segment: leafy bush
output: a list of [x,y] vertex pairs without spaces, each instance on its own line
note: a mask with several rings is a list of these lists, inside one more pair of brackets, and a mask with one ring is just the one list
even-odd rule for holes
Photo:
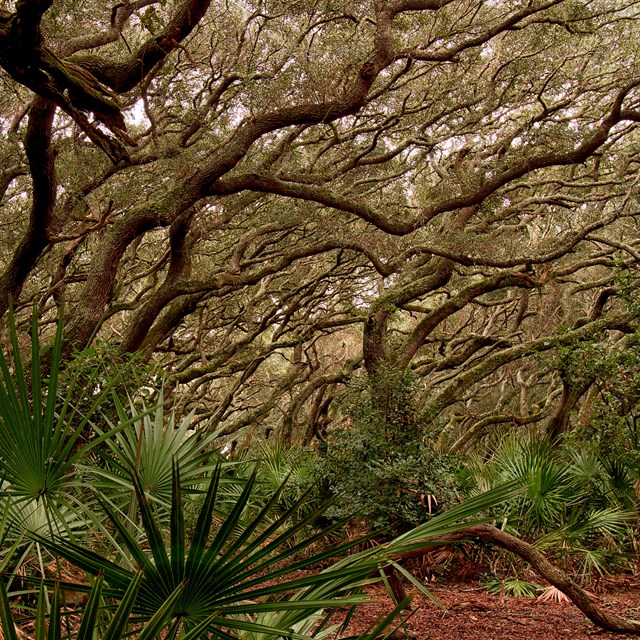
[[[220,520],[215,514],[221,467],[214,472],[193,533],[186,536],[179,470],[173,467],[170,531],[164,533],[137,477],[133,482],[147,540],[141,543],[128,532],[128,525],[104,503],[105,510],[129,555],[106,557],[87,547],[66,540],[41,538],[41,543],[97,577],[93,586],[56,583],[47,624],[45,586],[41,586],[37,602],[34,637],[118,640],[125,638],[149,639],[159,637],[186,640],[215,637],[230,640],[280,640],[310,638],[321,640],[337,630],[327,625],[335,608],[369,602],[361,588],[380,579],[384,568],[393,565],[419,589],[425,588],[392,560],[427,543],[428,538],[454,533],[470,519],[521,492],[516,482],[505,485],[461,503],[389,543],[349,554],[319,573],[300,571],[359,544],[355,539],[295,562],[295,552],[311,545],[331,531],[317,532],[291,549],[284,543],[306,524],[289,525],[286,515],[272,523],[269,514],[278,500],[278,491],[253,521],[244,523],[240,519],[255,485],[255,475],[250,479],[231,514]],[[6,640],[19,640],[13,622],[22,622],[18,611],[12,609],[4,578],[0,578],[0,630]],[[366,640],[378,639],[410,602],[406,598],[358,639]],[[85,603],[67,611],[60,596],[63,589],[67,598],[74,589],[89,595]],[[63,631],[61,623],[70,614],[72,619]]]
[[[30,363],[21,352],[13,312],[9,313],[10,345],[6,356],[0,349],[0,510],[3,514],[1,526],[2,556],[0,567],[12,566],[15,571],[33,555],[42,574],[46,560],[29,534],[36,532],[67,537],[78,536],[91,529],[99,529],[101,525],[91,508],[92,498],[77,473],[79,463],[120,430],[126,429],[141,418],[135,415],[119,423],[112,433],[97,435],[92,428],[92,421],[112,397],[112,381],[97,376],[95,367],[88,366],[81,381],[80,370],[68,370],[63,385],[62,318],[58,323],[57,330],[49,349],[41,349],[37,311],[34,306],[32,317]],[[78,406],[78,398],[85,398],[82,411]],[[95,392],[87,393],[87,388]]]
[[370,528],[387,530],[391,534],[399,533],[417,525],[442,509],[458,501],[454,478],[456,470],[454,458],[435,450],[427,438],[427,430],[420,420],[413,405],[415,382],[410,374],[392,374],[384,373],[375,380],[365,380],[352,385],[343,407],[345,416],[343,429],[331,433],[321,452],[319,467],[321,485],[326,493],[339,496],[339,500],[327,515],[338,518],[350,513],[359,512]]
[[[129,504],[134,492],[131,474],[138,473],[147,497],[151,500],[166,506],[170,504],[172,492],[172,464],[178,464],[183,491],[201,491],[201,485],[207,482],[203,475],[214,468],[220,456],[211,448],[216,433],[203,435],[192,429],[192,414],[187,415],[180,423],[176,423],[175,414],[171,411],[167,416],[164,409],[163,395],[160,391],[155,411],[149,412],[142,403],[143,415],[130,401],[129,412],[115,397],[115,407],[118,419],[115,423],[103,416],[108,428],[105,432],[113,434],[95,454],[98,459],[83,467],[93,486],[98,489],[120,508]],[[102,429],[94,426],[96,433],[103,435]],[[135,423],[131,423],[131,416],[139,416]],[[126,428],[118,430],[118,424],[127,424]]]
[[242,488],[240,483],[249,477],[255,469],[257,480],[249,509],[254,513],[262,509],[276,491],[280,491],[280,498],[275,513],[282,513],[296,503],[304,493],[307,497],[305,503],[300,506],[300,511],[296,517],[302,517],[311,510],[317,507],[320,500],[318,493],[309,490],[316,484],[315,470],[317,463],[317,456],[311,449],[287,446],[277,439],[266,441],[260,441],[247,449],[236,450],[232,460],[229,460],[228,478],[238,480],[236,498]]
[[536,597],[536,593],[543,588],[538,584],[534,583],[515,577],[501,579],[496,576],[490,575],[485,577],[483,583],[488,592],[494,595],[532,598]]
[[[550,364],[568,386],[590,388],[580,420],[568,437],[581,444],[585,440],[595,443],[601,452],[614,457],[634,452],[637,462],[640,449],[640,332],[636,330],[625,334],[615,341],[603,342],[596,334],[589,336],[574,344],[558,345]],[[620,270],[616,277],[616,292],[630,317],[640,319],[640,282],[636,276],[625,270]]]
[[[158,400],[158,388],[163,380],[163,373],[155,364],[143,362],[138,354],[121,354],[116,345],[96,340],[92,345],[80,351],[75,350],[64,363],[59,373],[59,395],[63,396],[71,389],[74,408],[79,415],[84,415],[93,411],[91,407],[96,398],[104,391],[108,390],[100,404],[100,415],[115,423],[119,422],[118,405],[110,400],[114,397],[126,398],[129,393],[135,392],[136,399],[144,399],[149,406]],[[78,393],[78,389],[82,389],[84,393]]]
[[[121,557],[109,557],[70,541],[38,537],[40,543],[83,570],[96,576],[103,576],[111,597],[121,601],[125,599],[138,575],[142,573],[136,599],[130,608],[135,620],[146,625],[157,618],[159,610],[167,610],[161,626],[171,638],[181,632],[199,637],[215,636],[228,639],[249,633],[277,638],[290,635],[292,630],[323,609],[354,605],[362,602],[361,588],[378,564],[376,558],[348,556],[327,570],[309,575],[300,572],[323,560],[346,551],[357,544],[358,540],[351,540],[332,549],[291,562],[291,558],[327,535],[331,530],[311,533],[291,549],[287,543],[318,514],[313,513],[305,520],[292,525],[290,516],[299,505],[293,505],[289,512],[272,518],[281,491],[276,492],[261,511],[252,520],[243,517],[255,486],[255,473],[249,479],[231,512],[221,519],[215,516],[222,473],[220,465],[213,473],[193,531],[188,537],[178,466],[173,466],[171,512],[167,543],[164,528],[142,486],[139,476],[134,474],[133,482],[142,520],[145,540],[141,542],[130,532],[126,520],[101,500],[102,507],[126,550]],[[67,583],[65,587],[71,590],[75,587]]]

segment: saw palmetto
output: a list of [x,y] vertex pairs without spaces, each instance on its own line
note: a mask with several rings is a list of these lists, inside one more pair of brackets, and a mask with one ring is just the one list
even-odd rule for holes
[[[326,550],[310,552],[322,539],[344,523],[339,523],[324,531],[312,533],[291,546],[291,541],[323,512],[322,506],[296,521],[291,518],[300,508],[305,496],[283,513],[274,516],[284,484],[254,518],[246,519],[245,514],[256,480],[255,473],[250,477],[232,510],[219,522],[214,514],[222,472],[219,465],[212,474],[203,504],[189,540],[187,536],[179,470],[174,464],[169,534],[166,542],[162,525],[137,476],[133,480],[146,539],[143,543],[132,534],[126,522],[103,500],[102,507],[128,553],[129,562],[115,562],[68,540],[37,538],[48,548],[89,573],[103,575],[110,596],[120,598],[124,596],[138,570],[142,572],[141,585],[131,614],[141,623],[146,623],[168,599],[180,589],[168,615],[165,632],[171,637],[198,629],[203,637],[211,635],[222,638],[231,638],[244,633],[265,633],[271,636],[298,636],[294,630],[299,622],[322,610],[363,603],[362,587],[376,570],[378,562],[373,553],[348,557],[333,567],[319,572],[303,573],[307,569],[351,548],[361,541],[352,540]],[[271,625],[258,622],[265,612],[281,612],[276,617],[270,615]]]

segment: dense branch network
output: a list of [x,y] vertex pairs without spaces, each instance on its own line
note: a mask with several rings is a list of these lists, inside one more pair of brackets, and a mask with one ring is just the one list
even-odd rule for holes
[[636,315],[625,294],[625,274],[633,274],[640,256],[637,233],[639,77],[629,60],[639,6],[633,0],[587,3],[552,0],[489,3],[434,0],[299,2],[293,8],[275,0],[254,0],[238,5],[202,0],[122,2],[78,8],[65,1],[20,1],[0,14],[0,64],[6,75],[0,116],[6,135],[0,223],[6,238],[0,258],[0,313],[10,297],[22,304],[36,295],[45,318],[65,305],[67,353],[96,341],[114,342],[121,354],[136,353],[167,371],[169,388],[189,388],[187,404],[230,434],[250,425],[256,431],[278,431],[289,441],[324,437],[327,424],[340,418],[334,402],[354,374],[411,371],[421,380],[420,412],[432,424],[445,420],[439,445],[460,450],[499,424],[538,424],[555,436],[566,430],[596,379],[570,381],[541,354],[596,341],[613,354],[636,332]]

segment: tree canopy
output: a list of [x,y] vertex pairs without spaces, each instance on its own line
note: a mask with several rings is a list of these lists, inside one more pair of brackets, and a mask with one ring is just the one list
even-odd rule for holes
[[629,379],[637,343],[636,269],[640,255],[638,228],[640,85],[638,46],[640,3],[635,0],[142,0],[102,3],[91,0],[19,0],[3,3],[0,12],[0,124],[3,134],[0,179],[0,314],[13,299],[19,313],[36,299],[45,324],[64,306],[66,354],[98,343],[158,365],[167,375],[167,395],[179,388],[182,402],[231,434],[246,426],[276,431],[288,441],[308,442],[336,418],[335,399],[358,370],[379,381],[380,394],[408,372],[415,378],[414,402],[423,419],[436,426],[443,448],[459,451],[494,425],[537,424],[553,437],[566,431],[573,415],[586,420],[594,394],[612,390],[606,375]]

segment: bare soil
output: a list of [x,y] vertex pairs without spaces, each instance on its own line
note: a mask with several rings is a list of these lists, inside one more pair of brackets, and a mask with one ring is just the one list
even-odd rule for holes
[[[434,583],[427,587],[446,609],[440,608],[421,594],[414,593],[411,607],[414,612],[406,624],[409,635],[419,640],[551,640],[562,639],[585,640],[624,640],[633,636],[603,631],[592,623],[570,602],[543,601],[539,599],[504,597],[491,595],[477,583]],[[597,587],[598,604],[628,618],[640,619],[640,575],[626,576],[604,579]],[[367,629],[392,609],[391,602],[383,586],[375,586],[370,590],[377,603],[360,607],[351,621],[345,635],[355,635]]]

